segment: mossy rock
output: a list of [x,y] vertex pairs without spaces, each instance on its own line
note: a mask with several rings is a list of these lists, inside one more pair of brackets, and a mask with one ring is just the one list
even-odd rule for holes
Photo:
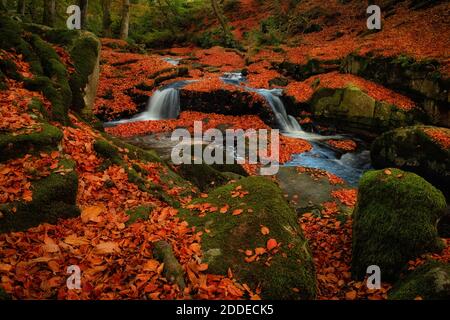
[[424,177],[438,186],[445,192],[450,184],[450,149],[446,149],[441,145],[430,137],[425,131],[431,129],[439,131],[444,135],[450,136],[450,129],[427,126],[412,126],[389,131],[381,135],[372,143],[371,152],[372,165],[377,168],[390,167],[396,167],[405,170],[412,171]]
[[153,208],[152,206],[140,206],[127,211],[126,210],[126,214],[129,216],[129,220],[125,224],[130,225],[139,220],[139,219],[144,220],[148,220],[149,217],[151,212],[152,212]]
[[70,84],[73,94],[73,102],[72,107],[86,116],[90,116],[93,111],[87,109],[92,106],[95,96],[98,83],[99,72],[100,42],[94,34],[87,32],[82,32],[73,42],[69,47],[70,53],[76,72],[71,75]]
[[[209,265],[208,272],[215,274],[227,274],[229,267],[238,281],[249,285],[254,288],[261,284],[263,299],[314,299],[316,294],[316,280],[314,266],[308,245],[299,226],[296,213],[291,209],[283,197],[282,192],[276,184],[264,177],[246,177],[235,183],[222,186],[210,192],[208,198],[194,200],[193,203],[209,203],[221,209],[224,205],[229,205],[228,212],[224,214],[217,212],[209,213],[204,217],[199,217],[197,213],[181,211],[180,215],[199,231],[210,230],[203,233],[201,245],[204,254],[202,260]],[[270,238],[274,238],[281,244],[279,253],[274,254],[269,266],[265,265],[265,259],[267,255],[260,260],[248,264],[245,260],[246,254],[241,250],[253,250],[259,247],[265,248],[267,242]],[[238,186],[250,193],[243,198],[238,197],[232,198],[231,193]],[[263,235],[260,230],[262,225],[269,227],[270,235]],[[236,209],[245,209],[242,214],[233,217],[232,212]],[[247,212],[250,208],[254,212]]]
[[446,207],[446,201],[442,193],[421,177],[413,173],[406,172],[396,169],[387,169],[378,171],[372,170],[363,175],[360,181],[358,199],[353,216],[352,276],[357,279],[363,279],[369,266],[376,265],[381,268],[383,280],[395,280],[409,261],[427,252],[436,252],[442,250],[443,246],[442,242],[438,237],[436,225],[438,220],[443,214]]
[[32,201],[28,202],[20,201],[4,205],[0,205],[0,211],[3,215],[0,219],[0,232],[21,231],[38,225],[45,222],[50,223],[55,223],[60,219],[69,218],[78,216],[80,212],[76,205],[76,200],[78,188],[78,177],[74,170],[74,162],[63,159],[64,168],[71,170],[70,172],[58,173],[55,172],[44,178],[33,182],[31,187],[32,193]]
[[413,300],[419,297],[425,300],[450,300],[450,264],[433,261],[429,261],[412,272],[406,277],[395,284],[389,295],[389,299],[394,300]]
[[47,151],[56,149],[63,137],[63,133],[57,128],[48,124],[40,124],[42,125],[36,129],[40,129],[31,133],[27,133],[15,135],[11,134],[4,134],[0,135],[0,161],[5,161],[11,159],[20,157],[26,154],[41,151]]
[[212,166],[205,164],[183,164],[176,167],[176,172],[182,177],[187,180],[191,182],[196,186],[202,191],[207,191],[211,189],[222,185],[230,181],[229,177],[216,170]]
[[382,101],[377,101],[359,88],[353,85],[350,85],[344,88],[320,88],[316,90],[311,99],[310,103],[314,117],[320,120],[325,120],[333,123],[345,129],[369,129],[379,133],[390,129],[413,124],[424,119],[424,114],[419,109],[411,111],[406,111],[394,105],[386,103]]
[[114,146],[106,140],[102,139],[97,139],[99,140],[96,140],[93,146],[96,153],[106,159],[111,160],[112,163],[118,164],[122,164],[124,162],[123,161],[120,156],[118,148]]

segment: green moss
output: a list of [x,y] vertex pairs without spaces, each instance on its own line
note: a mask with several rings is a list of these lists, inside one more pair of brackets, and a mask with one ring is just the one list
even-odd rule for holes
[[[227,269],[231,269],[238,281],[254,287],[261,285],[263,298],[270,299],[311,299],[315,297],[316,287],[314,267],[307,243],[297,222],[297,216],[284,199],[281,190],[271,181],[263,177],[249,177],[241,180],[237,183],[226,185],[211,191],[207,199],[197,199],[193,203],[209,203],[220,208],[226,204],[230,206],[228,213],[224,214],[217,212],[209,213],[204,217],[200,217],[195,213],[181,211],[180,216],[184,218],[199,231],[210,230],[202,236],[203,259],[209,266],[209,272],[215,274],[227,274]],[[269,238],[275,238],[281,245],[280,252],[274,255],[269,267],[264,264],[265,259],[249,263],[245,262],[245,255],[241,250],[254,249],[258,247],[266,247],[266,243]],[[243,198],[232,198],[231,193],[238,185],[250,193]],[[270,228],[270,235],[265,236],[260,233],[261,224]],[[236,209],[244,209],[243,214],[236,216],[230,214]],[[294,292],[293,288],[300,289],[299,293]],[[252,213],[246,211],[252,209]]]
[[140,206],[130,210],[126,211],[126,214],[130,216],[130,217],[126,224],[129,225],[133,224],[135,222],[140,219],[144,220],[148,220],[148,219],[153,208],[152,206]]
[[40,119],[42,120],[47,119],[49,116],[47,111],[44,105],[41,100],[36,98],[32,98],[28,106],[29,111],[34,114],[38,115],[42,115],[44,119]]
[[396,300],[413,300],[417,297],[420,297],[425,300],[450,300],[450,264],[433,261],[429,261],[412,272],[406,277],[395,284],[389,295],[389,299]]
[[[78,177],[74,170],[74,162],[64,162],[65,169],[73,169],[63,175],[60,173],[53,173],[47,177],[33,182],[31,187],[33,200],[29,202],[22,201],[0,206],[0,210],[4,216],[0,220],[0,232],[6,232],[24,230],[40,224],[44,222],[52,223],[56,223],[59,218],[71,218],[79,215],[79,210],[76,206],[76,201],[78,186]],[[13,208],[16,208],[15,213]]]
[[[46,85],[50,85],[53,86],[54,90],[47,90],[48,96],[47,96],[46,91],[43,91],[47,98],[49,98],[52,103],[52,114],[55,120],[59,121],[64,124],[68,124],[68,111],[72,101],[72,92],[70,87],[66,68],[60,60],[58,55],[52,46],[38,36],[32,34],[30,42],[39,58],[43,69],[44,75],[51,79]],[[54,91],[58,94],[56,96]]]
[[94,150],[101,156],[106,159],[110,160],[114,163],[119,165],[123,163],[123,161],[120,156],[119,151],[116,147],[109,143],[108,141],[102,139],[100,140],[96,140],[94,144]]
[[42,92],[47,99],[51,102],[52,106],[52,118],[57,121],[59,121],[64,124],[68,124],[68,107],[67,102],[64,101],[64,98],[61,94],[61,87],[49,78],[45,76],[38,76],[32,79],[25,79],[24,84],[27,89],[34,91]]
[[438,237],[436,224],[447,206],[443,194],[422,178],[414,174],[395,169],[389,169],[392,174],[386,174],[384,170],[367,172],[360,180],[358,200],[354,213],[353,224],[352,275],[359,280],[365,277],[367,266],[378,265],[382,271],[383,279],[388,280],[396,279],[408,261],[415,258],[424,253],[442,250],[442,243]]
[[64,134],[57,128],[48,124],[41,124],[41,130],[30,133],[20,134],[19,135],[5,134],[0,135],[0,150],[3,150],[0,154],[0,161],[5,161],[9,159],[20,157],[28,153],[42,151],[54,150],[62,139]]
[[389,131],[380,136],[372,143],[371,152],[372,163],[377,168],[381,168],[391,166],[414,172],[424,177],[429,181],[441,188],[442,192],[446,192],[447,187],[450,183],[450,150],[444,148],[424,132],[428,129],[440,131],[444,134],[450,134],[450,129],[427,126],[412,126]]
[[206,164],[183,164],[179,166],[178,165],[176,170],[183,178],[191,182],[196,186],[202,191],[206,191],[210,189],[224,184],[229,181],[229,178],[221,173],[210,166]]
[[73,106],[78,112],[86,108],[84,98],[85,89],[89,81],[89,76],[94,72],[100,52],[100,42],[94,35],[86,32],[77,37],[70,47],[70,53],[76,72],[70,77],[70,84],[73,94]]

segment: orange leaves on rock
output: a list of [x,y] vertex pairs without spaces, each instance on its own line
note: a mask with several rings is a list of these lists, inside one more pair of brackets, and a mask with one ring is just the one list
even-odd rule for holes
[[356,142],[355,142],[352,140],[328,140],[327,143],[331,146],[337,149],[348,152],[352,152],[356,150],[357,146]]
[[268,240],[266,245],[267,249],[268,250],[270,251],[276,248],[277,246],[278,248],[278,244],[276,240],[272,238]]
[[242,186],[238,186],[232,191],[231,192],[231,197],[234,198],[238,198],[236,197],[243,198],[250,193],[247,191],[242,190]]
[[235,209],[232,213],[233,216],[237,216],[242,214],[244,210],[242,209]]
[[438,143],[442,148],[446,149],[450,149],[450,130],[445,128],[426,128],[428,129],[424,129],[424,131],[430,138]]
[[341,189],[332,192],[332,196],[337,199],[346,206],[353,207],[356,205],[357,199],[357,195],[358,193],[356,189]]
[[266,235],[268,235],[270,232],[269,228],[264,226],[261,226],[261,234]]

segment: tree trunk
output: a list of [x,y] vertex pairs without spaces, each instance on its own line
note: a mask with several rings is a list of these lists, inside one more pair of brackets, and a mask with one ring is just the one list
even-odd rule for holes
[[111,38],[112,36],[111,26],[112,22],[111,17],[111,0],[102,0],[101,5],[102,3],[103,16],[102,20],[103,32],[102,32],[104,37]]
[[56,0],[44,0],[44,7],[43,24],[52,27],[55,25],[56,7]]
[[126,40],[128,37],[129,30],[130,10],[130,0],[123,0],[122,13],[121,28],[120,35],[120,39]]
[[81,29],[85,30],[87,25],[87,21],[88,5],[88,0],[79,0],[79,5],[81,12]]
[[211,0],[211,3],[214,13],[219,21],[222,27],[225,38],[226,37],[229,35],[229,31],[225,18],[222,13],[219,5],[216,0]]
[[17,12],[21,17],[25,16],[26,5],[26,1],[24,0],[18,0],[17,5]]

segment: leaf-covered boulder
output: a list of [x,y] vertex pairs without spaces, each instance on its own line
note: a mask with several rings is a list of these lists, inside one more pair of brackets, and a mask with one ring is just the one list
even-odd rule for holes
[[[296,213],[290,208],[278,186],[270,180],[263,177],[246,177],[237,182],[220,187],[209,193],[209,197],[195,200],[191,206],[192,211],[183,213],[182,216],[199,231],[203,231],[201,246],[203,253],[202,261],[208,264],[210,273],[226,275],[229,269],[233,272],[235,278],[241,283],[247,283],[252,289],[261,286],[263,299],[313,299],[316,294],[316,280],[314,266],[307,242],[299,226]],[[195,210],[196,205],[210,208],[206,214],[200,214]]]
[[377,138],[373,143],[371,149],[371,156],[373,165],[377,168],[390,167],[396,167],[405,170],[412,171],[424,177],[438,186],[446,186],[450,185],[450,129],[430,126],[412,126],[389,131]]
[[433,261],[429,261],[415,270],[403,279],[402,279],[395,284],[389,295],[389,299],[396,300],[412,300],[418,298],[426,300],[450,300],[450,264]]
[[358,279],[364,278],[368,266],[375,265],[381,267],[382,280],[391,280],[397,278],[408,261],[415,258],[424,253],[442,250],[442,242],[438,237],[436,224],[446,208],[446,202],[442,193],[425,180],[413,173],[406,172],[396,169],[387,169],[378,171],[369,171],[360,180],[358,200],[353,216],[352,275]]

